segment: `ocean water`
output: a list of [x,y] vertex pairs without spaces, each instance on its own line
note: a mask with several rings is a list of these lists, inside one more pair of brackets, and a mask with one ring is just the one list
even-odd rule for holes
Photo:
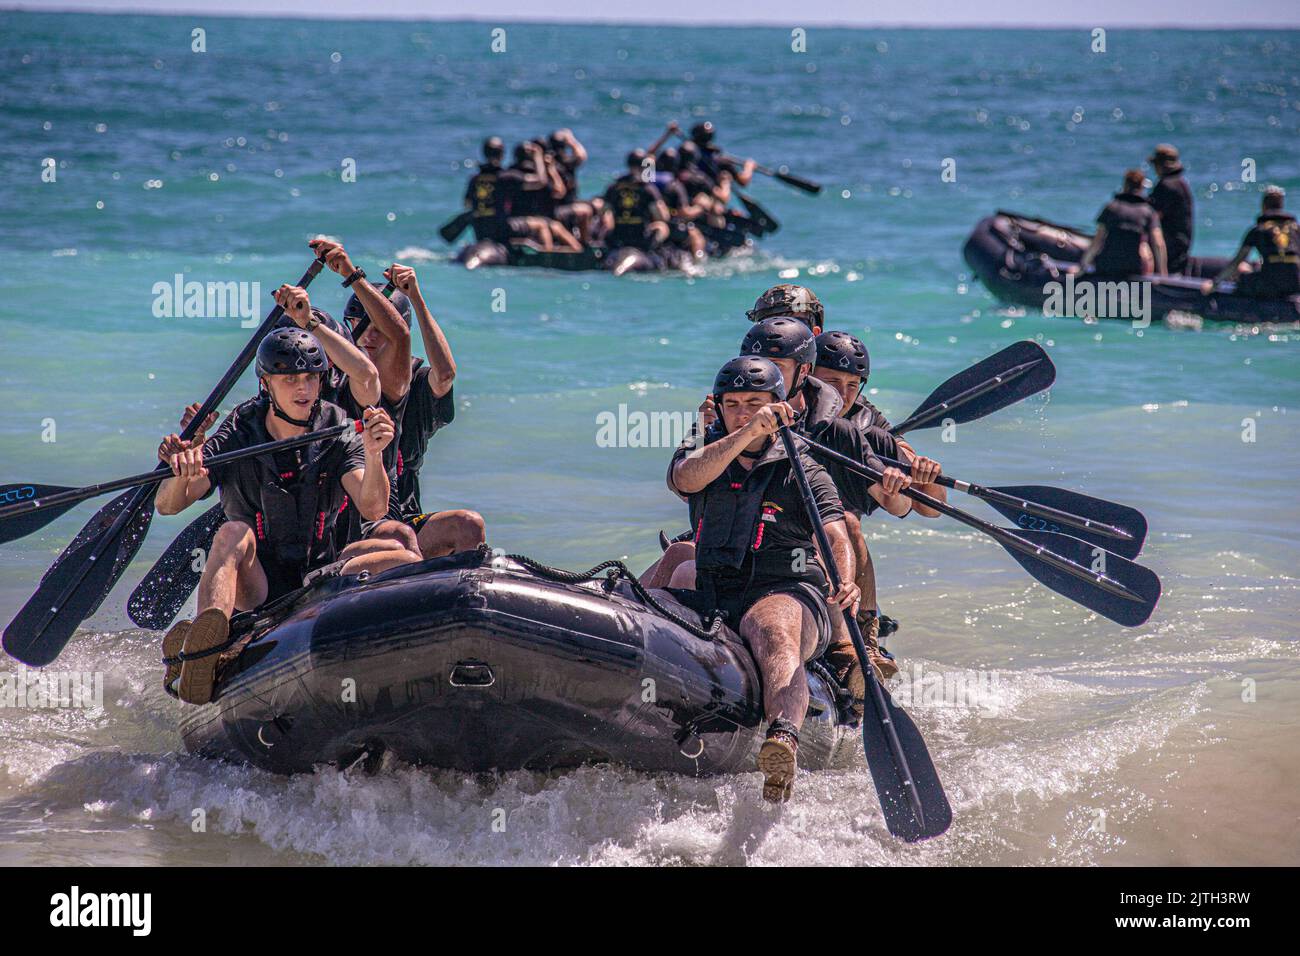
[[[1166,593],[1149,624],[1127,631],[1044,591],[992,542],[948,520],[870,523],[884,609],[904,624],[890,644],[907,670],[997,675],[983,707],[912,706],[955,806],[952,831],[925,846],[903,846],[887,836],[864,764],[800,777],[794,803],[775,811],[759,806],[757,774],[698,780],[595,767],[552,777],[513,773],[497,780],[394,766],[371,778],[328,771],[287,779],[185,756],[175,723],[181,707],[159,691],[158,637],[130,626],[124,597],[187,518],[160,518],[120,588],[71,643],[57,667],[104,674],[103,707],[60,711],[0,708],[0,863],[1280,864],[1300,860],[1300,653],[1297,647],[1300,342],[1294,329],[1086,324],[999,307],[970,277],[959,251],[970,226],[998,207],[1084,225],[1157,141],[1180,146],[1196,195],[1196,253],[1228,255],[1252,219],[1266,181],[1300,189],[1300,33],[1109,31],[1106,53],[1091,53],[1087,31],[812,30],[806,54],[791,53],[788,30],[507,25],[507,52],[491,53],[489,25],[0,13],[0,244],[7,266],[0,273],[0,478],[77,485],[142,470],[185,403],[203,398],[248,336],[235,318],[156,318],[154,284],[186,280],[260,282],[263,314],[272,288],[306,268],[310,236],[337,235],[372,275],[395,258],[413,265],[458,358],[457,421],[435,439],[422,483],[429,508],[474,507],[486,516],[491,544],[575,569],[620,556],[639,570],[658,554],[655,531],[681,529],[684,510],[662,485],[670,448],[599,448],[596,417],[607,411],[691,411],[746,329],[745,310],[761,290],[783,278],[811,285],[827,305],[828,325],[862,335],[872,352],[871,397],[897,421],[947,376],[1019,338],[1040,341],[1060,370],[1052,392],[960,429],[951,443],[928,431],[912,438],[955,476],[987,484],[1054,483],[1132,504],[1147,513],[1152,531],[1142,561],[1162,575]],[[826,184],[815,199],[759,177],[750,191],[784,224],[752,257],[712,263],[701,278],[459,270],[435,229],[458,210],[468,168],[486,134],[515,140],[570,125],[592,153],[580,184],[592,194],[670,120],[713,119],[727,148]],[[0,552],[0,618],[10,619],[93,508],[87,504]],[[328,273],[310,288],[314,303],[338,314],[346,296]],[[207,833],[190,830],[197,807],[208,811]],[[489,827],[495,808],[508,811],[505,834]],[[191,52],[193,29],[206,30],[206,53]],[[44,159],[54,159],[57,181],[42,182]]]

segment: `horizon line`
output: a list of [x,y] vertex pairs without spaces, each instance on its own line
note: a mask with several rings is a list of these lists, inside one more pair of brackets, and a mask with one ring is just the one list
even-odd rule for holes
[[[259,11],[215,11],[191,9],[161,10],[141,8],[108,9],[67,4],[49,7],[0,1],[0,13],[64,15],[168,17],[202,17],[224,19],[268,20],[275,19],[329,22],[367,21],[393,23],[488,24],[516,24],[538,26],[602,26],[731,29],[788,28],[794,19],[759,19],[749,22],[658,19],[621,19],[555,16],[549,17],[510,16],[498,17],[451,15],[446,16],[398,14]],[[1236,32],[1300,32],[1300,18],[1295,24],[1275,25],[1231,23],[1216,23],[1172,25],[1157,22],[1113,24],[1090,22],[1038,24],[999,21],[938,25],[908,21],[853,22],[849,21],[817,21],[804,18],[809,27],[854,30],[890,29],[899,30],[928,30],[938,32],[994,29],[1011,31],[1042,32],[1101,28],[1109,30],[1159,30],[1169,32],[1231,31]]]

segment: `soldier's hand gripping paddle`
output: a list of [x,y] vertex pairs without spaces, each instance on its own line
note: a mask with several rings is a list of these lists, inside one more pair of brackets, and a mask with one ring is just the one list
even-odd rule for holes
[[[949,828],[952,814],[948,799],[922,736],[912,719],[884,693],[871,666],[862,634],[850,608],[842,610],[867,686],[867,702],[862,723],[864,751],[889,832],[909,843],[938,836]],[[828,538],[789,426],[782,425],[779,433],[801,493],[832,588],[838,589],[841,582]]]
[[[124,493],[97,513],[44,576],[36,592],[4,630],[3,647],[11,656],[31,666],[43,666],[55,660],[82,621],[95,612],[139,549],[152,520],[155,485],[150,484]],[[233,387],[253,359],[263,337],[270,332],[284,311],[278,304],[269,313],[179,437],[189,441]],[[297,284],[305,289],[324,266],[323,260],[315,259]],[[159,462],[159,471],[170,471]]]

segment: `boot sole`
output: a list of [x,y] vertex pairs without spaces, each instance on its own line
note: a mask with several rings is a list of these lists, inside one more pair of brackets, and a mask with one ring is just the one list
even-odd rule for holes
[[[212,654],[197,660],[182,662],[179,692],[180,698],[188,704],[205,704],[211,701],[219,655]],[[183,651],[187,654],[195,654],[212,649],[224,643],[229,635],[229,620],[220,610],[211,609],[196,617],[185,638]]]
[[779,740],[769,739],[764,741],[757,758],[758,769],[764,774],[763,798],[770,802],[779,803],[787,801],[791,798],[797,763],[796,752],[788,743]]
[[[190,621],[179,621],[165,635],[162,646],[162,654],[164,658],[176,658],[183,650],[186,638],[192,625]],[[170,688],[183,671],[180,664],[166,664],[163,682],[164,688]]]

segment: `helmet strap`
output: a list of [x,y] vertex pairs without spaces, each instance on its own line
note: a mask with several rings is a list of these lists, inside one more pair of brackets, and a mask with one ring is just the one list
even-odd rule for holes
[[311,423],[311,417],[317,413],[320,405],[319,397],[313,405],[308,418],[304,419],[298,419],[291,416],[280,407],[268,385],[264,381],[259,380],[260,387],[264,390],[272,409],[273,413],[276,417],[297,427],[308,427]]

